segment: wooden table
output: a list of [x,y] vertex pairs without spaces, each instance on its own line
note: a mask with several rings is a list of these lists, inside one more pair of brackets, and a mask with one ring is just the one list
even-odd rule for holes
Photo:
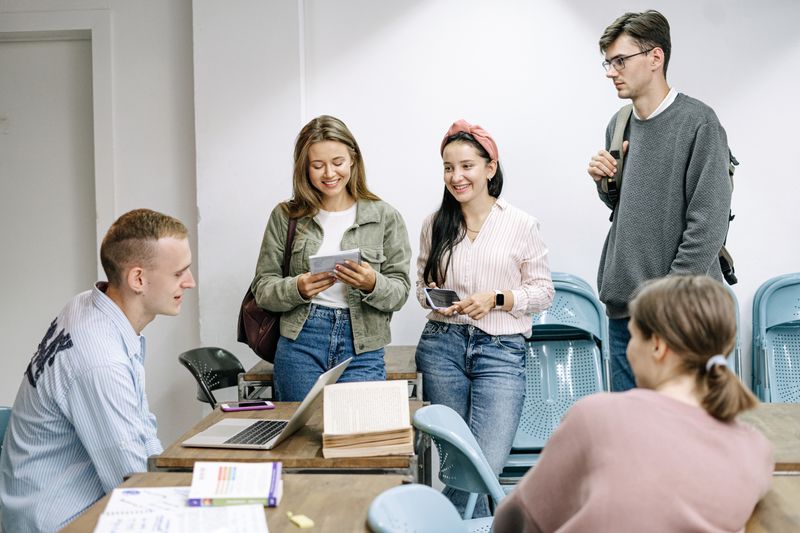
[[[276,408],[272,410],[248,411],[223,413],[218,407],[158,455],[150,457],[148,463],[148,471],[187,471],[192,469],[195,461],[235,461],[240,462],[281,461],[285,472],[304,473],[371,473],[404,475],[408,481],[424,483],[430,485],[431,465],[430,439],[421,432],[416,432],[415,455],[343,458],[323,458],[322,453],[322,434],[323,424],[321,408],[316,409],[307,424],[272,450],[259,450],[182,447],[182,442],[223,418],[274,419],[288,420],[300,404],[297,402],[276,402]],[[423,405],[421,401],[409,400],[411,416]]]
[[[284,494],[278,508],[264,508],[270,533],[275,533],[307,531],[311,533],[332,531],[341,532],[368,532],[366,521],[368,508],[373,499],[383,491],[403,483],[405,477],[394,475],[379,476],[369,475],[336,475],[288,474],[284,474]],[[142,487],[187,486],[191,484],[191,473],[144,473],[135,475],[123,483],[121,487]],[[106,496],[62,530],[62,533],[85,533],[93,530],[110,497]],[[288,521],[286,511],[309,516],[315,523],[315,527],[302,531]]]
[[775,472],[800,472],[800,404],[763,403],[753,411],[746,412],[739,416],[741,420],[751,424],[764,433],[774,446],[775,466]]
[[775,475],[773,479],[771,490],[757,505],[753,514],[747,522],[746,529],[747,533],[764,533],[800,531],[800,475]]
[[[385,351],[385,359],[387,380],[408,380],[411,388],[410,397],[422,401],[422,374],[416,371],[415,356],[416,346],[386,346]],[[238,391],[239,401],[256,397],[265,397],[270,400],[272,395],[264,396],[260,392],[267,387],[272,387],[274,372],[272,364],[262,360],[245,373],[239,374],[238,381]]]

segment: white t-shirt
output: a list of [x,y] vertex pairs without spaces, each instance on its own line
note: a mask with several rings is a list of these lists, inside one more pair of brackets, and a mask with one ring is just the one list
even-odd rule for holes
[[[315,218],[323,230],[323,241],[316,255],[332,254],[342,250],[341,244],[345,231],[355,224],[357,203],[345,211],[332,212],[320,210]],[[333,286],[312,298],[312,303],[327,307],[338,308],[347,308],[347,284],[337,281]]]

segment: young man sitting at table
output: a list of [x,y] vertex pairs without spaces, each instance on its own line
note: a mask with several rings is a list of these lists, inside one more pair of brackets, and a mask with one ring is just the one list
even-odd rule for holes
[[144,359],[146,342],[140,331],[158,315],[178,315],[185,290],[196,286],[190,269],[191,257],[186,228],[179,220],[145,208],[123,214],[111,227],[101,243],[100,258],[109,282],[96,282],[95,287],[72,298],[48,328],[26,370],[14,404],[0,459],[0,498],[4,531],[17,533],[58,530],[123,481],[125,475],[146,470],[148,456],[162,452],[162,446],[156,435],[156,418],[150,411],[145,393]]

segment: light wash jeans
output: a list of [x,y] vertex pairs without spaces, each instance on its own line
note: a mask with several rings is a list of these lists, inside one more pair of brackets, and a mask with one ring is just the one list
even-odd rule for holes
[[[466,422],[476,439],[493,471],[499,474],[507,460],[519,422],[525,394],[525,342],[522,334],[492,336],[473,326],[451,324],[435,321],[427,321],[416,350],[417,369],[422,372],[424,399],[434,404],[444,404],[458,412]],[[463,515],[469,494],[447,486],[443,492]],[[479,497],[473,516],[477,518],[490,515],[487,497]]]
[[636,387],[635,378],[626,354],[628,344],[630,340],[630,333],[628,329],[629,318],[621,319],[609,319],[609,339],[611,382],[611,389],[615,392],[622,392]]
[[384,348],[355,355],[349,310],[325,307],[311,304],[308,316],[300,333],[295,341],[281,336],[278,342],[274,367],[274,378],[275,398],[280,401],[302,401],[315,382],[318,376],[349,357],[354,357],[338,381],[343,382],[385,380]]

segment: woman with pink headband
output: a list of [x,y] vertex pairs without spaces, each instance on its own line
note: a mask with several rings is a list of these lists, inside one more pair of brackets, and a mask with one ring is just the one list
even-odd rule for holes
[[[441,288],[454,290],[460,298],[447,307],[432,308],[417,347],[416,363],[423,376],[425,400],[451,407],[465,419],[494,471],[499,473],[507,459],[519,421],[525,392],[525,337],[531,333],[531,315],[550,306],[554,294],[547,258],[547,249],[540,236],[536,219],[500,198],[503,182],[497,146],[489,133],[479,126],[459,120],[450,127],[440,146],[444,169],[444,195],[440,208],[423,222],[418,262],[417,297],[423,307],[429,308],[425,288]],[[467,505],[468,493],[447,487],[445,493],[462,513]],[[490,513],[484,496],[477,503],[473,517],[486,516]]]

